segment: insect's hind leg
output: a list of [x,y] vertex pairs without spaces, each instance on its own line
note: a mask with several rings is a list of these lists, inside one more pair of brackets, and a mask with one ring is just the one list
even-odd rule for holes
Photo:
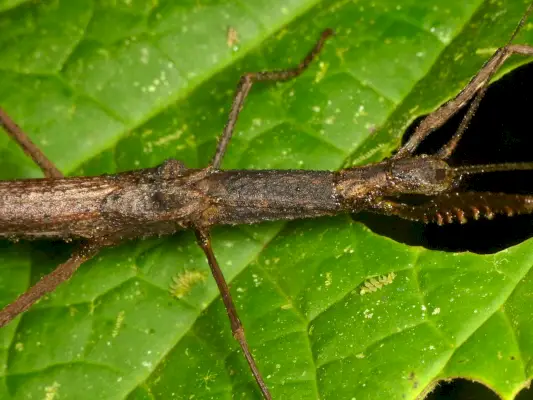
[[23,150],[41,169],[46,177],[53,178],[60,178],[64,176],[61,172],[44,154],[31,140],[28,136],[9,116],[1,107],[0,110],[0,125],[3,126],[6,131],[19,145]]
[[237,120],[246,98],[254,82],[263,81],[284,81],[289,80],[298,76],[303,72],[321,51],[325,41],[334,34],[333,30],[327,28],[321,35],[319,39],[311,50],[298,66],[290,69],[247,73],[241,77],[233,100],[228,119],[221,136],[214,156],[210,164],[211,168],[215,169],[219,169],[221,163],[232,135]]
[[247,342],[242,324],[240,320],[228,286],[211,247],[211,239],[208,231],[201,229],[195,229],[196,238],[199,245],[205,253],[213,276],[216,282],[229,318],[233,335],[238,342],[240,346],[257,383],[265,399],[269,400],[272,398],[268,389],[251,353],[249,346]]
[[[34,285],[12,302],[0,310],[0,328],[6,325],[16,317],[28,309],[44,295],[53,291],[63,282],[69,279],[82,264],[92,258],[103,246],[95,242],[89,242],[84,244],[70,256],[68,260],[61,264],[53,271],[43,277]],[[31,140],[28,136],[10,117],[1,107],[0,110],[0,126],[3,126],[8,134],[16,141],[23,150],[40,168],[46,177],[51,178],[61,178],[64,176]]]
[[41,278],[38,282],[17,298],[17,299],[0,310],[0,328],[4,326],[20,314],[28,309],[44,295],[53,291],[63,282],[69,279],[82,264],[92,258],[98,251],[102,247],[89,243],[81,246],[81,248],[74,252],[68,260],[58,266],[55,270]]

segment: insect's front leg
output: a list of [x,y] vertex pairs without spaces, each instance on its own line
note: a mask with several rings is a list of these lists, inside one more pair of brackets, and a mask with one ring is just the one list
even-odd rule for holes
[[426,117],[422,120],[409,140],[398,151],[392,158],[398,159],[406,157],[413,154],[423,140],[432,132],[440,127],[472,100],[460,126],[450,141],[442,147],[437,154],[437,158],[446,159],[452,154],[476,111],[491,79],[509,57],[514,54],[529,56],[533,56],[533,46],[513,44],[511,42],[522,27],[529,15],[533,9],[533,4],[531,4],[516,27],[507,44],[496,52],[462,90],[457,96],[444,104],[438,109]]
[[435,223],[442,225],[456,222],[462,224],[466,223],[469,219],[477,220],[481,218],[492,219],[497,214],[508,216],[533,213],[533,196],[512,194],[485,192],[454,192],[443,194],[430,198],[423,204],[413,205],[382,199],[376,201],[369,210],[378,213],[397,216],[405,219],[427,223]]

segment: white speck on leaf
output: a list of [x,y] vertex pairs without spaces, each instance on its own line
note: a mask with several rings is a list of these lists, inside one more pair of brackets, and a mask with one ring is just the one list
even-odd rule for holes
[[332,284],[332,276],[331,272],[327,272],[326,275],[325,286],[328,287]]
[[141,60],[140,58],[141,63],[146,64],[148,64],[149,60],[149,56],[150,56],[149,52],[149,48],[145,47],[144,47],[142,48],[141,49]]

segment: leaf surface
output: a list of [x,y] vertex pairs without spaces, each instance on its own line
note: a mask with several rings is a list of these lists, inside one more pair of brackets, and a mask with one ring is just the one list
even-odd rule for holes
[[[225,121],[237,81],[243,72],[294,66],[302,59],[324,28],[333,27],[337,33],[308,71],[298,79],[281,84],[257,84],[251,91],[223,164],[224,168],[332,169],[379,160],[397,147],[404,128],[415,118],[454,96],[497,47],[503,46],[526,7],[525,1],[431,1],[424,2],[276,1],[256,0],[243,2],[59,0],[35,2],[0,1],[0,103],[66,175],[97,174],[154,166],[171,157],[181,159],[190,167],[206,166]],[[511,399],[530,378],[533,347],[531,312],[533,242],[529,241],[493,255],[443,253],[399,244],[341,216],[334,218],[214,229],[214,249],[228,279],[252,348],[275,398],[324,399],[375,398],[414,399],[439,379],[461,376],[483,382],[505,399]],[[203,255],[187,231],[171,237],[132,242],[104,251],[80,269],[73,279],[0,332],[1,398],[147,399],[152,398],[259,398],[255,384],[230,332],[228,321]],[[69,255],[70,248],[60,243],[0,243],[0,300],[5,305]],[[0,138],[0,178],[5,179],[38,177],[42,174],[4,134]],[[375,292],[360,295],[365,280],[387,275],[391,282]],[[529,24],[515,42],[533,43]],[[228,28],[236,30],[239,42],[228,42]]]

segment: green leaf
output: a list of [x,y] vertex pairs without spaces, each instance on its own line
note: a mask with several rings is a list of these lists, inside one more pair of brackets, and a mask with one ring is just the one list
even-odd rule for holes
[[[224,168],[280,168],[337,169],[346,164],[361,164],[381,159],[397,147],[403,130],[413,119],[454,96],[497,47],[505,43],[528,3],[517,0],[499,2],[451,0],[418,2],[310,1],[156,1],[56,0],[33,2],[0,0],[0,103],[65,174],[103,174],[157,165],[170,156],[182,160],[190,167],[202,167],[208,163],[227,115],[236,83],[243,72],[289,67],[298,63],[327,26],[337,30],[318,60],[299,79],[281,84],[256,84],[250,93],[224,163]],[[214,229],[214,248],[229,282],[253,351],[274,398],[325,399],[373,398],[414,399],[439,380],[460,376],[485,383],[505,399],[511,399],[532,377],[533,338],[531,312],[533,244],[532,240],[493,255],[454,254],[409,247],[377,235],[345,216],[332,218]],[[227,317],[204,257],[188,231],[170,237],[130,242],[101,252],[70,280],[0,332],[1,398],[93,399],[204,398],[261,398],[229,328]],[[71,247],[60,243],[0,243],[0,301],[5,305],[67,257]],[[5,134],[0,137],[0,178],[5,179],[38,177],[42,174]],[[389,283],[376,292],[360,295],[365,280],[385,276]],[[533,43],[530,22],[515,42]],[[236,30],[239,42],[228,44],[227,30]]]

